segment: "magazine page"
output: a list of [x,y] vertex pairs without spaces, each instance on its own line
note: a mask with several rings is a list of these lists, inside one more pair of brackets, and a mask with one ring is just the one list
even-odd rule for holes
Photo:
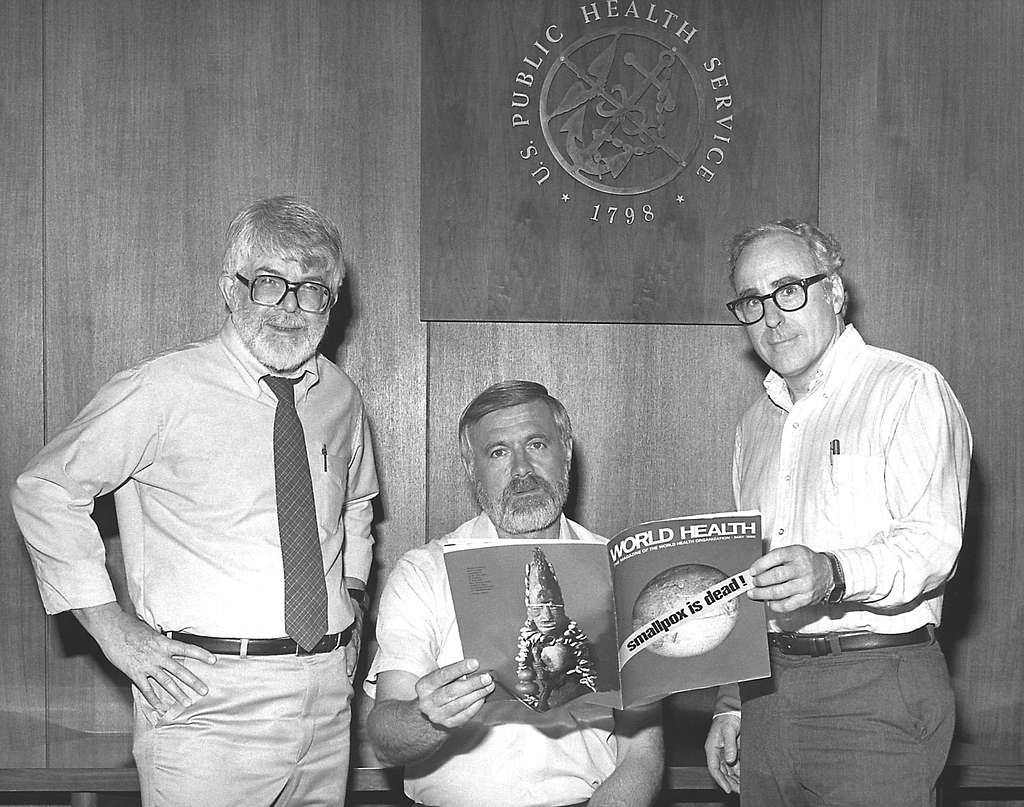
[[524,541],[499,539],[489,541],[445,544],[444,557],[465,658],[478,658],[482,670],[491,670],[497,683],[491,699],[515,698],[536,711],[544,712],[581,697],[618,706],[620,702],[611,576],[605,543],[575,540]]
[[646,522],[618,533],[608,544],[617,614],[618,656],[624,704],[629,705],[651,702],[671,693],[770,676],[764,604],[750,600],[744,593],[752,587],[748,568],[762,554],[761,515],[756,512],[736,512],[675,518]]

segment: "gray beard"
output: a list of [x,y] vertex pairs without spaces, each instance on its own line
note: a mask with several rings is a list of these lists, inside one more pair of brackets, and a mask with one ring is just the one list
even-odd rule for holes
[[[478,504],[500,530],[514,536],[540,531],[554,523],[561,515],[568,493],[568,464],[562,476],[554,485],[539,477],[533,475],[520,479],[511,480],[496,499],[490,498],[479,480],[474,480]],[[524,498],[515,496],[519,491],[533,489],[533,494]]]
[[231,313],[231,319],[242,341],[257,360],[270,370],[280,373],[290,372],[301,366],[314,355],[326,329],[326,319],[319,327],[306,323],[299,339],[287,339],[269,334],[263,327],[266,320],[254,310],[239,309]]

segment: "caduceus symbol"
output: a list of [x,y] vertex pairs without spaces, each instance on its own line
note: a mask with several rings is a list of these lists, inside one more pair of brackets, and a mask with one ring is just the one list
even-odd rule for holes
[[[681,167],[686,163],[665,140],[665,117],[676,109],[677,102],[669,83],[675,55],[667,49],[661,50],[654,69],[646,70],[634,52],[628,50],[621,61],[641,78],[630,91],[622,82],[608,88],[608,78],[618,50],[620,34],[615,34],[610,44],[599,53],[584,70],[568,59],[564,63],[577,77],[548,119],[572,112],[559,130],[566,135],[565,148],[575,171],[602,178],[608,174],[617,179],[634,156],[641,156],[660,150]],[[590,103],[596,99],[594,110],[598,116],[606,121],[602,127],[592,131],[589,141],[584,136],[586,112]],[[643,100],[652,87],[657,89],[653,117]],[[615,150],[607,154],[602,150],[608,143]]]

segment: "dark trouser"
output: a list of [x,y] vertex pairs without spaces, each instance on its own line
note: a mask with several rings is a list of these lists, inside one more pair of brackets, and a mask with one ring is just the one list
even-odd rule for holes
[[935,785],[948,755],[954,727],[954,700],[945,660],[935,641],[923,645],[857,651],[815,658],[771,652],[772,678],[742,685],[741,805],[753,807],[926,807],[935,803]]

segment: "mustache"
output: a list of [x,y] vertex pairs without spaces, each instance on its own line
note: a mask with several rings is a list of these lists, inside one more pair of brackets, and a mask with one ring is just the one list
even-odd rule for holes
[[283,316],[285,317],[270,317],[264,320],[264,323],[270,325],[277,327],[290,328],[304,328],[306,324],[302,317]]
[[549,492],[553,492],[553,488],[544,480],[531,473],[525,476],[512,479],[505,487],[503,491],[503,496],[511,495],[529,492],[536,490],[544,490]]

